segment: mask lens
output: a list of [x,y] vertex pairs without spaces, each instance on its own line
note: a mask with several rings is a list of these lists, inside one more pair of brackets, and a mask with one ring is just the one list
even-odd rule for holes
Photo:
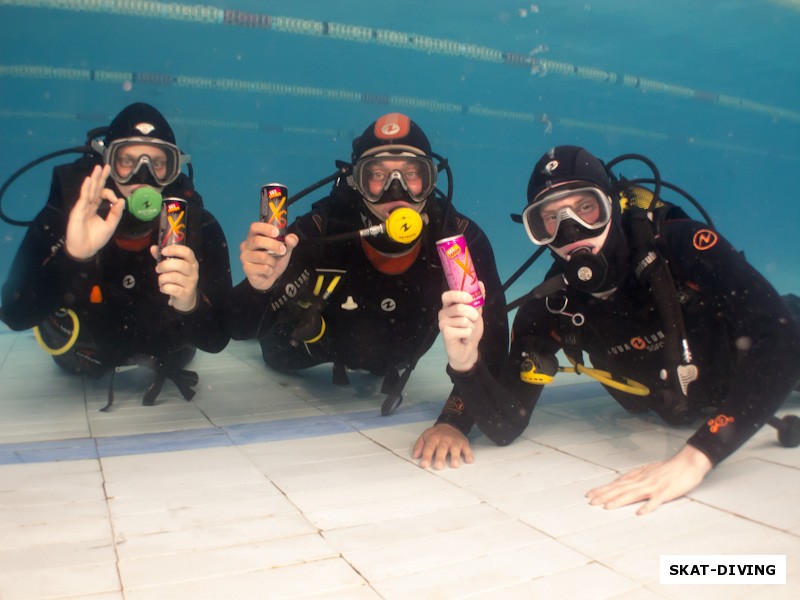
[[154,183],[158,186],[165,186],[174,181],[180,173],[181,163],[181,154],[177,146],[162,141],[143,138],[127,138],[114,141],[110,143],[105,153],[105,161],[111,168],[111,176],[118,184],[126,184],[131,182]]
[[609,221],[611,216],[611,202],[607,195],[597,188],[586,187],[582,188],[563,190],[550,193],[527,207],[523,213],[523,222],[530,238],[536,245],[544,245],[549,244],[555,240],[561,223],[567,219],[571,219],[578,225],[588,230],[595,230],[603,228]]
[[353,182],[354,186],[366,200],[372,203],[376,203],[399,199],[394,197],[388,198],[384,197],[385,192],[391,188],[397,182],[414,203],[421,203],[430,196],[434,189],[436,180],[436,170],[431,159],[425,156],[420,156],[407,152],[399,154],[387,153],[360,159],[355,165],[353,175]]

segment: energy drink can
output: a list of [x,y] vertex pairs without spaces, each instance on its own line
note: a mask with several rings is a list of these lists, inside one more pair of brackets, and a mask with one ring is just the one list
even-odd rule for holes
[[278,183],[269,183],[261,186],[260,205],[260,221],[271,224],[279,229],[279,234],[275,239],[281,242],[285,242],[285,237],[287,233],[288,217],[288,209],[287,205],[288,189],[285,185]]
[[180,198],[171,197],[163,199],[160,217],[158,256],[158,262],[162,261],[166,257],[162,257],[161,252],[165,247],[177,244],[182,245],[186,245],[187,222],[188,217],[187,206],[187,202]]
[[479,287],[477,275],[463,234],[436,241],[436,245],[450,290],[466,291],[472,295],[473,300],[470,304],[475,307],[483,306],[484,298]]

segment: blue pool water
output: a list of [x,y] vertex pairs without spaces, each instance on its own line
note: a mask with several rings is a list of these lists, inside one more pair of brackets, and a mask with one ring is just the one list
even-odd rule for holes
[[[179,145],[193,157],[197,187],[228,235],[235,282],[242,278],[237,246],[257,213],[260,184],[280,180],[294,192],[333,172],[335,159],[349,159],[351,140],[380,113],[405,111],[424,128],[437,152],[450,160],[454,175],[456,207],[481,224],[493,241],[502,278],[509,276],[534,248],[508,214],[522,210],[526,183],[533,163],[551,145],[582,144],[606,160],[625,153],[643,153],[656,163],[665,179],[686,189],[702,202],[718,226],[782,292],[800,292],[800,251],[796,242],[800,211],[800,66],[800,1],[565,1],[361,0],[286,2],[236,0],[203,4],[105,0],[1,1],[0,13],[0,179],[45,152],[82,144],[86,130],[104,124],[126,104],[139,100],[155,104],[174,125]],[[2,209],[15,219],[31,218],[46,200],[51,163],[27,173],[7,192]],[[0,223],[0,270],[4,276],[25,229]],[[542,260],[518,284],[521,293],[539,281],[548,261]],[[625,163],[616,171],[631,178],[651,175],[640,163]],[[304,211],[322,190],[293,207],[294,214]]]

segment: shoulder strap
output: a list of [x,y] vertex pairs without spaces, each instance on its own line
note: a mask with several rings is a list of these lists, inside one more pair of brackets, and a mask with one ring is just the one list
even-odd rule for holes
[[[636,276],[647,284],[653,296],[666,337],[665,345],[668,379],[678,399],[672,409],[676,416],[688,410],[688,402],[686,398],[689,384],[697,378],[697,368],[692,363],[692,357],[688,344],[682,311],[676,286],[666,262],[657,247],[655,226],[644,209],[635,206],[628,209],[625,220],[632,246],[631,258]],[[660,218],[667,219],[668,211]]]

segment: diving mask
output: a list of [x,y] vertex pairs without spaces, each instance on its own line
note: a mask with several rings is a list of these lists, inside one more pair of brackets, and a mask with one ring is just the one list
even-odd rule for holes
[[570,219],[588,233],[582,237],[595,237],[600,234],[591,233],[606,227],[611,218],[611,199],[601,189],[591,186],[576,187],[570,186],[565,189],[560,188],[555,191],[545,191],[524,210],[522,217],[527,234],[535,245],[548,245],[555,241],[563,221]]
[[[351,185],[371,204],[404,199],[395,195],[406,196],[414,203],[423,203],[435,190],[437,170],[430,158],[412,146],[379,146],[364,153],[357,161],[349,178]],[[394,192],[393,197],[386,197],[386,192],[393,188]]]
[[102,152],[105,163],[109,165],[111,169],[110,175],[119,184],[143,183],[157,187],[163,187],[175,181],[180,173],[182,164],[188,163],[190,159],[189,155],[182,154],[177,146],[159,139],[146,137],[116,138],[105,147],[99,145],[95,149]]

